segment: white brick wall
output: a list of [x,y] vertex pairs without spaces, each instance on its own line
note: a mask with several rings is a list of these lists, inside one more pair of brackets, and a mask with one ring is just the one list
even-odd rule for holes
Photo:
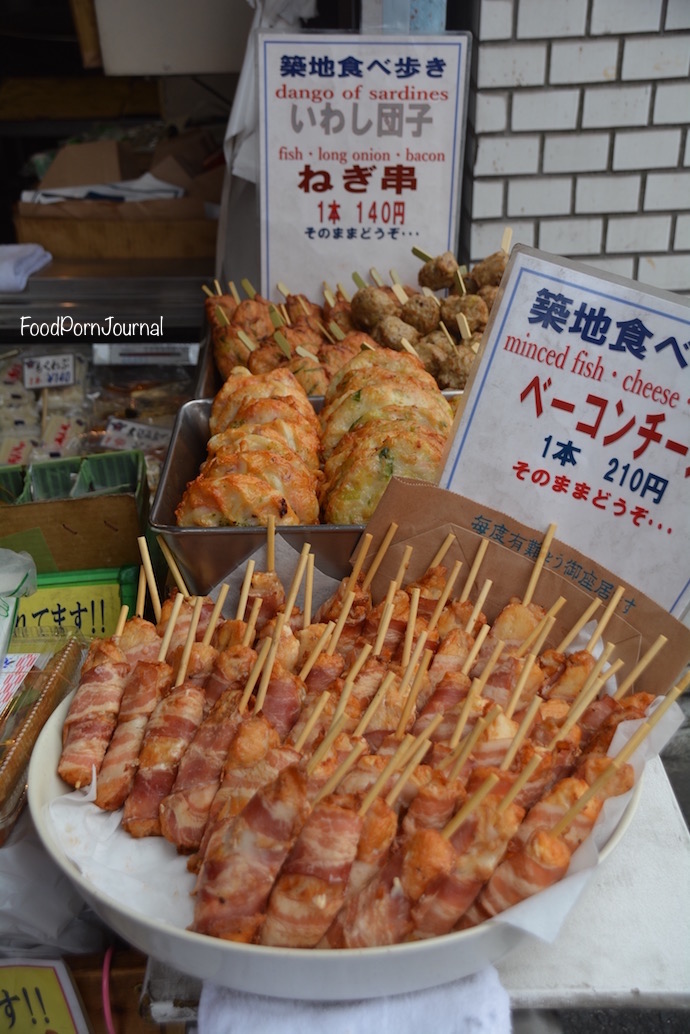
[[639,206],[641,177],[636,175],[620,176],[609,175],[603,176],[578,176],[576,187],[575,212],[579,214],[626,212],[637,212]]
[[623,35],[633,33],[654,31],[661,28],[662,0],[593,0],[591,18],[591,35],[610,34]]
[[612,81],[615,77],[619,51],[619,41],[614,39],[592,41],[562,42],[554,41],[551,48],[549,67],[549,82],[553,85],[559,85],[575,83],[606,82]]
[[613,170],[619,170],[670,167],[677,167],[681,151],[681,128],[662,130],[648,128],[641,130],[616,133],[614,139]]
[[566,3],[550,3],[548,17],[545,17],[545,9],[543,0],[522,0],[518,7],[517,18],[517,38],[526,38],[584,36],[587,12],[587,0],[570,0]]
[[480,27],[473,43],[475,61],[473,146],[466,149],[471,163],[461,235],[466,251],[463,261],[474,262],[498,248],[504,226],[511,226],[514,240],[643,281],[690,295],[690,0],[464,0],[471,10],[469,24]]

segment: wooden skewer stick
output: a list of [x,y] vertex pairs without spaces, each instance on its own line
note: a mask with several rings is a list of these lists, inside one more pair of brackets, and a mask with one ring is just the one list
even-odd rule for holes
[[659,635],[657,639],[620,684],[614,694],[614,699],[621,701],[635,681],[639,676],[648,666],[668,640],[664,635]]
[[267,549],[266,572],[273,572],[275,569],[275,515],[270,514],[267,519]]
[[600,619],[587,644],[584,650],[591,651],[602,636],[625,590],[624,586],[619,585],[610,600],[605,609],[604,613]]
[[508,771],[511,765],[530,730],[538,712],[542,702],[540,697],[536,695],[524,715],[516,733],[499,767],[502,771]]
[[355,744],[353,748],[345,759],[336,769],[316,795],[314,801],[315,804],[332,793],[336,788],[347,773],[354,765],[367,747],[366,740]]
[[197,597],[195,603],[191,621],[175,682],[176,687],[182,685],[185,680],[193,646],[196,639],[196,634],[203,604],[203,597]]
[[461,312],[456,314],[456,322],[462,338],[465,343],[469,342],[471,340],[472,334],[466,315]]
[[461,749],[455,759],[449,774],[451,780],[457,778],[465,763],[472,753],[477,743],[488,727],[500,713],[500,707],[496,704],[487,714],[476,721],[471,731],[459,745]]
[[329,690],[324,690],[313,707],[308,719],[293,746],[298,753],[301,753],[316,723],[329,699],[330,695]]
[[418,258],[424,262],[428,262],[433,260],[433,256],[430,254],[415,246],[411,250],[413,255]]
[[480,688],[480,692],[482,692],[492,673],[505,646],[504,640],[497,640],[490,656],[479,676]]
[[239,293],[236,286],[233,281],[229,281],[228,285],[230,293],[234,301],[239,304],[241,300]]
[[391,671],[386,675],[359,722],[352,737],[356,738],[363,736],[375,713],[386,694],[395,677],[395,673]]
[[523,648],[527,643],[527,648],[531,647],[531,651],[534,655],[538,656],[541,652],[545,642],[550,634],[556,619],[553,615],[547,615],[532,632],[527,638],[525,642],[516,650],[514,655],[519,659],[525,654]]
[[340,694],[336,708],[334,713],[333,720],[337,720],[344,715],[347,704],[353,690],[356,679],[372,650],[371,644],[365,644],[356,660],[351,667],[347,675]]
[[202,290],[208,297],[213,298],[215,297],[214,293],[211,290],[207,285],[203,284],[202,285]]
[[509,807],[530,779],[543,760],[538,753],[529,760],[505,795],[497,806],[497,811],[500,815]]
[[373,655],[378,657],[383,647],[386,634],[391,621],[394,607],[394,597],[397,590],[397,585],[394,579],[390,584],[383,609],[374,646]]
[[403,735],[418,696],[421,690],[426,673],[433,657],[433,650],[425,650],[420,663],[418,664],[410,690],[407,695],[395,733],[395,737],[399,738]]
[[609,778],[627,762],[653,728],[670,707],[685,690],[690,683],[690,674],[687,674],[682,681],[672,688],[665,696],[664,700],[647,720],[639,727],[606,768],[553,827],[551,831],[554,835],[561,835],[570,825],[581,809],[594,797],[598,795]]
[[601,604],[600,600],[594,599],[569,631],[555,649],[555,653],[565,653],[570,645],[592,617]]
[[262,605],[262,598],[257,596],[254,600],[248,621],[242,638],[241,645],[246,646],[251,646],[253,642],[255,633],[256,626]]
[[177,563],[168,546],[163,537],[159,535],[156,539],[165,559],[171,574],[179,591],[186,597],[190,597],[190,592],[186,585]]
[[296,601],[307,564],[307,560],[311,547],[309,543],[305,543],[302,550],[293,578],[284,607],[284,612],[286,616],[286,620],[289,621]]
[[222,307],[217,305],[215,309],[216,315],[220,323],[227,327],[231,326],[231,322],[227,315],[225,311]]
[[480,614],[493,583],[491,579],[486,579],[478,596],[471,614],[465,626],[465,631],[471,634],[475,624]]
[[345,716],[341,716],[337,721],[333,721],[328,731],[321,741],[312,755],[306,767],[307,774],[312,775],[316,768],[329,752],[334,742],[341,733],[345,720]]
[[429,750],[429,744],[428,737],[423,734],[418,738],[419,742],[410,758],[409,759],[404,769],[387,795],[385,800],[389,807],[393,807],[397,799]]
[[118,638],[123,634],[129,611],[128,605],[124,604],[121,607],[119,614],[118,619],[114,633],[114,637]]
[[[448,745],[453,752],[456,749],[461,739],[468,721],[473,705],[479,694],[481,687],[479,679],[475,678],[472,683],[463,704]],[[449,754],[449,763],[452,758]]]
[[240,592],[235,616],[236,620],[243,620],[253,577],[255,569],[255,559],[249,559],[247,563],[243,580]]
[[433,613],[428,623],[428,631],[431,632],[436,626],[441,616],[443,610],[449,598],[462,565],[462,561],[456,561],[446,582],[443,590],[437,602]]
[[346,584],[346,591],[353,591],[359,578],[364,561],[373,537],[370,533],[365,533],[362,537],[358,546],[355,562]]
[[313,667],[316,660],[323,650],[335,627],[335,622],[330,621],[325,627],[314,646],[305,660],[299,673],[299,678],[304,681]]
[[532,671],[537,658],[537,653],[535,652],[530,654],[524,659],[520,673],[505,709],[505,716],[510,719],[515,711],[521,695],[528,678]]
[[429,571],[430,570],[440,565],[445,557],[451,545],[457,540],[454,532],[449,532],[428,566]]
[[139,571],[137,593],[135,609],[136,616],[143,617],[147,588],[145,571],[143,565],[140,565]]
[[456,286],[458,295],[462,296],[466,294],[467,292],[463,277],[459,268],[455,272],[453,277],[455,285]]
[[220,296],[224,293],[223,292],[220,286],[218,279],[214,279],[213,283],[216,290],[216,294]]
[[369,587],[383,559],[388,548],[398,529],[398,523],[392,522],[377,551],[367,571],[362,584],[362,588],[365,592]]
[[461,593],[459,597],[460,603],[468,599],[477,575],[489,545],[489,539],[483,539],[480,544],[465,582]]
[[375,284],[380,287],[384,286],[385,281],[376,268],[372,267],[370,270],[370,275]]
[[179,592],[174,599],[170,615],[168,619],[164,633],[162,637],[157,659],[158,662],[164,662],[168,652],[176,624],[184,599],[185,598]]
[[315,556],[311,551],[308,555],[305,582],[303,613],[302,624],[303,629],[306,629],[312,622],[313,589],[314,579]]
[[361,275],[357,272],[352,272],[352,279],[359,291],[367,286],[365,281]]
[[461,668],[461,673],[468,676],[482,646],[490,631],[491,626],[487,623],[482,625],[473,642],[466,659]]
[[565,739],[572,728],[579,720],[595,698],[604,684],[624,663],[620,660],[611,666],[603,676],[599,672],[592,678],[592,673],[578,694],[572,706],[568,712],[564,723],[553,736],[546,749],[547,753],[556,750],[556,745],[560,739]]
[[379,795],[392,775],[403,763],[408,754],[411,744],[415,742],[415,738],[411,735],[407,735],[401,741],[395,752],[390,757],[379,775],[362,800],[358,812],[361,817],[365,815],[373,802]]
[[242,278],[240,282],[248,297],[252,299],[256,296],[256,292],[250,281],[246,278]]
[[147,584],[156,622],[160,621],[161,611],[161,601],[156,583],[149,551],[145,536],[141,536],[137,539],[146,576]]
[[495,773],[491,773],[484,781],[479,788],[462,806],[441,831],[442,835],[445,839],[450,839],[452,836],[469,817],[494,787],[500,777]]
[[336,286],[338,292],[346,303],[350,303],[351,297],[347,291],[342,283],[338,282]]
[[218,621],[220,617],[225,600],[229,591],[229,583],[223,583],[220,589],[206,629],[201,644],[207,647],[210,643]]
[[400,588],[406,573],[411,557],[413,550],[413,545],[407,545],[404,550],[396,575],[394,579],[398,588]]
[[400,304],[403,305],[408,301],[408,296],[401,283],[394,283],[391,288],[393,293]]
[[286,623],[286,614],[283,612],[278,614],[275,623],[273,634],[270,638],[271,646],[261,673],[261,678],[257,692],[255,707],[255,711],[259,711],[263,705],[263,701],[266,694],[280,644],[283,628]]
[[401,696],[407,689],[408,684],[410,683],[419,663],[420,657],[426,645],[428,631],[423,629],[415,646],[413,654],[405,667],[403,673],[398,689],[398,691]]
[[509,227],[505,227],[502,237],[501,244],[501,250],[507,254],[509,254],[511,246],[512,236],[512,229]]
[[[267,657],[272,645],[271,639],[267,636],[263,641],[249,675],[242,696],[238,705],[238,710],[240,714],[244,714],[252,693],[260,675]],[[258,712],[258,708],[254,708],[254,713]]]
[[406,667],[410,660],[416,627],[418,608],[421,591],[420,587],[416,587],[411,590],[410,597],[410,605],[401,659],[403,667]]
[[533,652],[539,652],[540,648],[536,644],[540,642],[543,644],[551,628],[555,622],[555,617],[566,601],[565,597],[560,596],[526,637],[517,649],[515,655],[519,657],[523,656],[527,651],[534,647]]
[[402,349],[410,354],[414,355],[415,357],[419,358],[419,354],[410,342],[406,337],[400,337],[400,344],[402,345]]
[[236,333],[237,337],[250,353],[257,349],[257,343],[242,329],[238,329]]
[[556,531],[556,524],[552,522],[549,526],[533,569],[527,589],[522,601],[524,606],[528,606],[532,599],[539,578],[549,552],[550,547]]
[[355,593],[350,591],[344,601],[337,619],[331,638],[328,643],[327,654],[331,655],[335,654],[339,640],[348,617],[355,598]]

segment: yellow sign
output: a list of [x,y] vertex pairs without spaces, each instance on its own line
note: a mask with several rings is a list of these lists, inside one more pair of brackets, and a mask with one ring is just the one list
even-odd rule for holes
[[110,570],[74,572],[70,574],[38,575],[38,589],[31,596],[20,597],[15,626],[15,639],[19,641],[33,635],[44,635],[52,633],[80,634],[87,638],[109,636],[114,633],[122,604],[127,603],[131,610],[134,602],[130,590],[134,585],[133,580],[121,577],[122,571],[129,572],[129,568]]
[[92,1029],[83,1013],[81,1003],[66,966],[59,960],[37,960],[30,964],[8,960],[0,960],[0,1034],[11,1031],[30,1031],[36,1034],[91,1034]]

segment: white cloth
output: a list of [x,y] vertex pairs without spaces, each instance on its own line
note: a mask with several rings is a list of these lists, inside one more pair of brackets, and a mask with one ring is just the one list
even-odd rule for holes
[[197,1022],[198,1034],[291,1034],[319,1034],[324,1031],[330,1034],[420,1034],[433,1030],[434,1034],[508,1034],[511,1030],[510,1002],[494,968],[490,965],[478,973],[453,983],[426,990],[385,997],[362,1000],[330,1002],[297,1001],[253,995],[220,987],[206,980],[202,985]]
[[29,277],[50,262],[53,256],[40,245],[36,244],[15,244],[10,245],[0,245],[0,292],[22,291],[26,286]]

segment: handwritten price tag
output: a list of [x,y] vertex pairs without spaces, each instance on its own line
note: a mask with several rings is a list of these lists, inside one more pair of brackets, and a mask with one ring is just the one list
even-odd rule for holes
[[74,354],[69,353],[27,357],[23,361],[23,384],[26,389],[38,389],[70,386],[74,384],[75,377]]

